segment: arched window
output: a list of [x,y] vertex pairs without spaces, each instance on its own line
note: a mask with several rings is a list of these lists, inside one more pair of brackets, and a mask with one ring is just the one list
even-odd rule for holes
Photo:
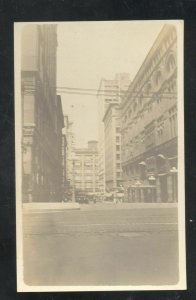
[[148,96],[151,91],[152,87],[150,82],[149,82],[146,87],[145,92]]
[[155,81],[156,85],[159,85],[162,79],[162,75],[160,69],[156,74]]
[[134,113],[136,111],[137,107],[137,102],[135,102],[133,107]]
[[166,66],[167,71],[170,72],[173,68],[174,70],[175,64],[175,59],[173,54],[172,54],[168,57],[167,61]]

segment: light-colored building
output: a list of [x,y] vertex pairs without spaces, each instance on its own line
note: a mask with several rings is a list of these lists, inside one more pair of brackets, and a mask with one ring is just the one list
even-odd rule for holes
[[106,111],[109,105],[110,104],[114,103],[116,104],[120,104],[122,96],[127,89],[130,83],[129,76],[129,74],[125,73],[118,73],[120,74],[116,74],[115,78],[111,80],[103,79],[101,80],[97,95],[98,103],[98,144],[99,156],[98,160],[99,178],[99,189],[100,193],[104,193],[105,191],[105,147],[104,143],[105,141],[104,130],[104,126],[103,119]]
[[98,156],[97,141],[89,141],[88,144],[88,148],[74,148],[74,153],[73,174],[72,174],[75,188],[76,191],[82,191],[86,193],[97,193],[98,191]]
[[70,190],[73,184],[72,182],[73,164],[73,155],[75,144],[75,136],[73,130],[73,123],[70,119],[68,115],[64,115],[64,122],[63,135],[65,136],[66,140],[66,147],[65,151],[66,153],[66,157],[64,165],[64,189],[66,197],[70,198]]
[[62,186],[63,194],[63,198],[65,198],[67,187],[67,141],[66,134],[63,133],[62,136]]
[[42,25],[30,24],[23,27],[21,46],[21,81],[23,131],[22,142],[23,177],[22,181],[23,197],[23,201],[61,201],[62,197],[62,129],[64,125],[61,102],[61,97],[56,95],[56,60],[57,40],[56,25]]
[[120,108],[119,104],[112,103],[108,107],[105,114],[103,120],[105,128],[104,134],[105,138],[105,166],[105,188],[107,192],[122,185],[122,180],[121,157],[121,148],[120,117]]
[[135,77],[121,103],[121,124],[122,162],[124,186],[127,193],[127,197],[128,201],[143,202],[168,202],[177,201],[177,131],[177,64],[176,45],[177,41],[176,28],[172,25],[165,25],[157,38]]

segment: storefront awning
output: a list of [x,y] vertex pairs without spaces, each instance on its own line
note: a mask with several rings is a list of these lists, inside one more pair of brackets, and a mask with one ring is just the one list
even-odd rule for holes
[[154,185],[144,185],[140,184],[142,185],[132,185],[127,188],[131,188],[143,189],[147,188],[153,188],[153,189],[157,187]]
[[169,174],[167,173],[160,173],[162,174],[158,174],[158,176],[164,176]]

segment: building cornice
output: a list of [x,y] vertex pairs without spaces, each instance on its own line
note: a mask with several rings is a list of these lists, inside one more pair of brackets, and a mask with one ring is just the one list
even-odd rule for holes
[[134,92],[134,96],[131,96],[131,98],[135,98],[142,90],[147,81],[148,82],[152,75],[154,71],[163,59],[167,54],[168,53],[168,49],[171,49],[173,45],[176,41],[176,36],[170,45],[165,53],[161,57],[154,67],[152,71],[147,77],[148,77],[143,84],[139,91],[134,91],[135,86],[136,86],[141,79],[141,77],[145,72],[150,61],[151,60],[153,59],[154,55],[160,48],[164,39],[165,39],[166,35],[175,28],[173,25],[164,25],[163,29],[161,31],[158,36],[153,45],[139,69],[134,79],[131,83],[124,96],[122,99],[121,104],[121,108],[122,110],[127,103],[130,98],[129,96],[131,92]]
[[126,166],[134,163],[140,160],[144,160],[144,156],[146,159],[150,154],[151,156],[155,155],[161,151],[165,151],[163,150],[173,145],[177,146],[177,137],[174,137],[168,141],[159,145],[154,146],[154,147],[132,158],[126,161],[122,162],[122,167],[126,167]]

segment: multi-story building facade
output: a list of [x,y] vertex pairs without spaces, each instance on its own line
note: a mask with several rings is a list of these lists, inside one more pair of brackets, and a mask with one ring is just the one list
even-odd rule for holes
[[42,25],[30,24],[25,26],[22,33],[21,54],[22,108],[23,130],[22,144],[23,158],[23,178],[22,182],[23,194],[23,201],[60,201],[62,188],[62,129],[64,125],[61,102],[60,96],[56,97],[56,56],[57,42],[56,25]]
[[73,175],[72,173],[73,178],[72,182],[74,182],[74,187],[76,191],[82,191],[86,193],[97,193],[98,191],[98,156],[97,141],[89,141],[88,144],[88,148],[75,148],[74,152],[73,169]]
[[104,116],[103,120],[105,127],[104,135],[105,137],[105,143],[104,141],[105,147],[105,185],[106,191],[110,191],[122,185],[122,180],[121,157],[121,148],[120,117],[120,108],[119,104],[112,103],[108,107]]
[[63,178],[64,194],[65,198],[69,199],[70,201],[71,193],[72,185],[73,185],[72,181],[73,177],[72,178],[73,170],[73,156],[75,144],[75,136],[73,130],[73,123],[70,119],[68,115],[64,115],[64,127],[62,131],[63,133],[63,141],[64,147],[62,148],[64,160],[63,158]]
[[63,176],[62,181],[63,194],[63,198],[65,198],[67,190],[67,136],[68,120],[68,116],[64,116],[64,127],[62,131],[62,172]]
[[129,76],[129,74],[125,73],[118,73],[120,74],[116,74],[115,78],[111,80],[103,79],[101,80],[99,88],[97,95],[98,103],[98,144],[99,156],[98,160],[99,178],[99,189],[100,193],[104,193],[105,191],[105,148],[104,141],[105,143],[104,129],[105,131],[103,120],[106,111],[109,105],[110,104],[114,103],[116,104],[120,104],[122,95],[127,89],[130,83]]
[[73,163],[73,157],[75,146],[75,137],[73,129],[73,122],[71,121],[70,120],[68,116],[67,115],[68,121],[67,132],[66,137],[67,135],[67,166],[66,171],[67,175],[67,179],[69,183],[69,185],[72,185],[72,181]]
[[121,103],[121,122],[122,156],[123,179],[128,201],[145,202],[143,201],[168,202],[177,201],[177,147],[177,79],[177,48],[176,50],[177,39],[176,28],[172,25],[165,25],[159,35],[135,77]]

